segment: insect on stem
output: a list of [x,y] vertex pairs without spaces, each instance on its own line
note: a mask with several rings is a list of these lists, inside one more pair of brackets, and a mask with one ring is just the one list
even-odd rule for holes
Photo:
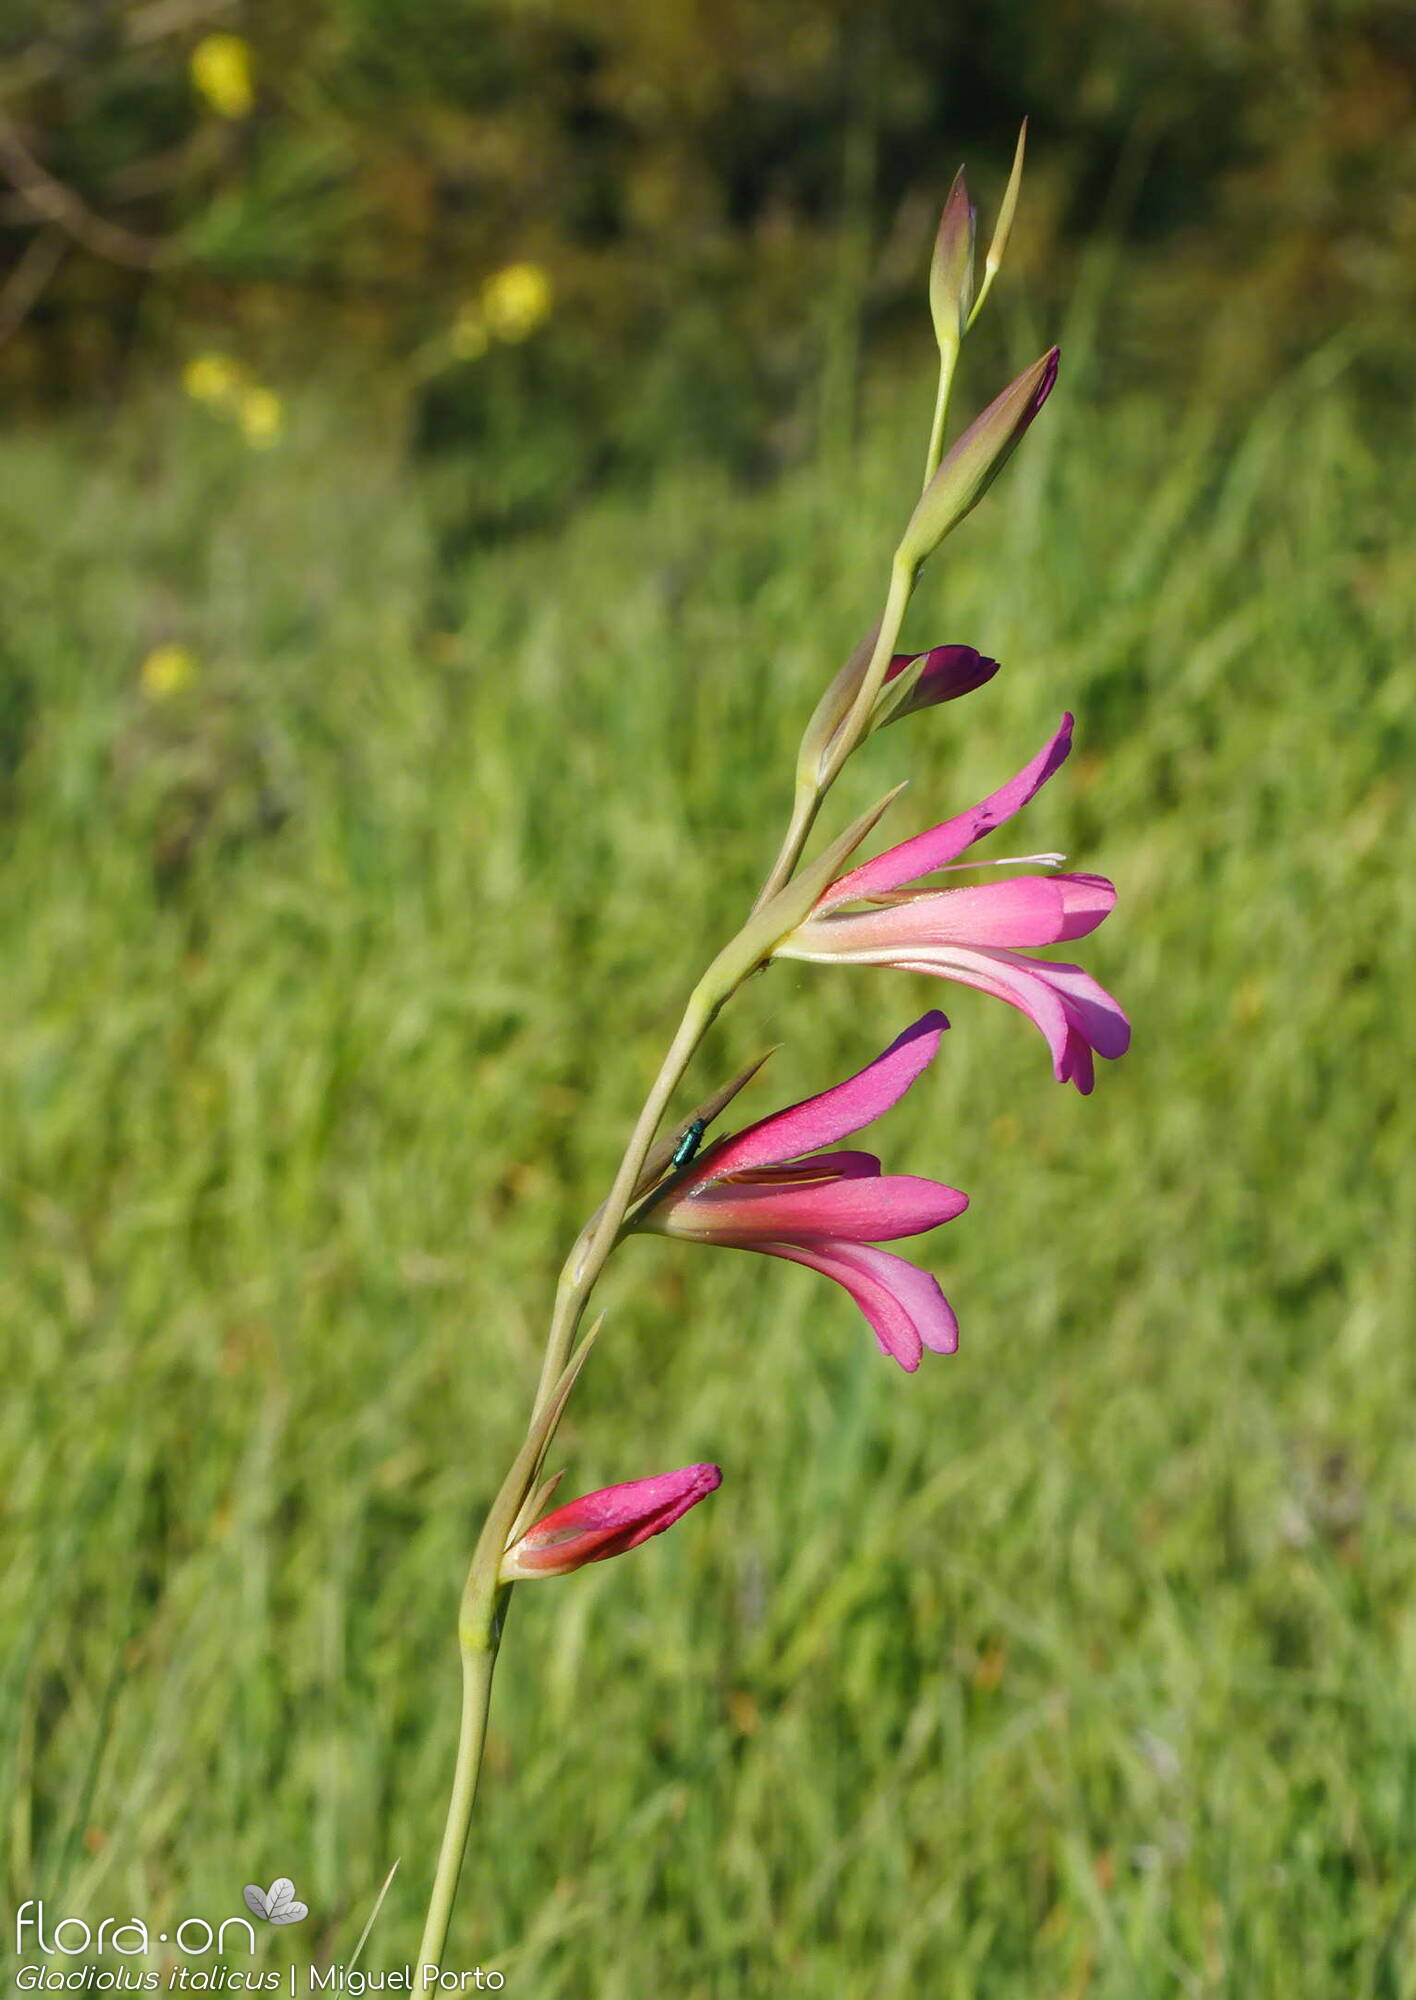
[[693,1120],[680,1139],[671,1157],[671,1166],[676,1169],[688,1164],[693,1158],[698,1150],[705,1132],[707,1121],[700,1117]]

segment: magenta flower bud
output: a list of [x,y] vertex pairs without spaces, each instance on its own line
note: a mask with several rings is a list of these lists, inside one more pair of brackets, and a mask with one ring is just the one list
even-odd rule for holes
[[1012,453],[1053,389],[1057,373],[1060,352],[1055,346],[1019,375],[954,442],[921,496],[900,544],[900,558],[917,568],[978,503]]
[[502,1582],[566,1574],[589,1564],[623,1553],[669,1528],[689,1510],[721,1484],[721,1469],[715,1464],[695,1464],[676,1471],[600,1489],[557,1508],[525,1532],[504,1555],[499,1574]]
[[[880,726],[927,707],[956,699],[986,684],[999,671],[999,662],[964,644],[935,647],[925,654],[894,654],[887,669],[878,706]],[[884,692],[917,662],[921,663],[911,686],[896,699]]]

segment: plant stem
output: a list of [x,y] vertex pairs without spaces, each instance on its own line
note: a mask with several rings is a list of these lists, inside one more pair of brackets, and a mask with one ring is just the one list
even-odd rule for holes
[[936,400],[926,458],[923,486],[927,488],[939,466],[943,453],[943,435],[954,375],[960,351],[960,342],[940,343],[940,367]]
[[869,717],[899,637],[918,572],[918,564],[906,560],[897,552],[892,562],[889,588],[873,651],[851,707],[834,739],[817,787],[817,800],[822,799],[851,754],[868,732]]
[[[902,561],[897,553],[892,565],[886,603],[866,667],[849,710],[834,735],[813,783],[809,778],[799,779],[789,824],[777,856],[753,906],[754,915],[786,884],[795,870],[831,784],[868,729],[869,716],[896,645],[917,576],[917,566]],[[936,412],[936,422],[941,428],[948,397],[948,382],[941,373],[941,402]]]
[[452,1790],[419,1952],[419,1966],[440,1967],[465,1852],[482,1757],[499,1635],[490,1618],[478,1644],[464,1628],[460,1644],[463,1692],[459,1738]]
[[562,1273],[533,1411],[539,1411],[554,1388],[569,1357],[572,1343],[592,1290],[613,1247],[632,1199],[642,1168],[672,1094],[727,995],[715,998],[698,988],[690,998],[677,1031],[639,1115],[600,1215],[586,1242],[582,1237]]
[[753,906],[753,915],[762,908],[789,880],[800,858],[824,798],[824,787],[817,785],[799,787],[793,805],[791,818],[776,859]]

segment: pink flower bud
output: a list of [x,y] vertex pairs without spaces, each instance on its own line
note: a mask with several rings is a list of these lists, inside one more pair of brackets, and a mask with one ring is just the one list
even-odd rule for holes
[[623,1553],[672,1526],[680,1517],[721,1484],[721,1469],[715,1464],[695,1464],[673,1472],[597,1490],[553,1511],[525,1532],[503,1557],[499,1578],[505,1582],[565,1574],[586,1565]]

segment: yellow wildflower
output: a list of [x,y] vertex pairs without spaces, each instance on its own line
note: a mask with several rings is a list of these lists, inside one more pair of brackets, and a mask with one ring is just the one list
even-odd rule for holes
[[242,384],[242,371],[237,363],[225,356],[215,353],[208,353],[192,358],[183,369],[182,379],[185,392],[195,400],[213,406],[227,405],[233,401]]
[[196,678],[197,662],[190,650],[180,644],[169,642],[156,646],[143,661],[138,672],[143,692],[154,701],[164,700],[186,688]]
[[241,396],[238,408],[239,419],[246,442],[254,448],[262,449],[277,443],[283,431],[283,407],[280,397],[270,389],[253,386]]
[[250,46],[242,37],[231,33],[212,33],[201,38],[193,49],[190,59],[190,74],[194,89],[218,116],[230,120],[244,119],[253,109],[255,98]]
[[511,342],[523,341],[548,317],[553,293],[548,275],[541,265],[530,262],[518,262],[504,267],[487,279],[482,292],[482,311],[488,331],[496,337]]

